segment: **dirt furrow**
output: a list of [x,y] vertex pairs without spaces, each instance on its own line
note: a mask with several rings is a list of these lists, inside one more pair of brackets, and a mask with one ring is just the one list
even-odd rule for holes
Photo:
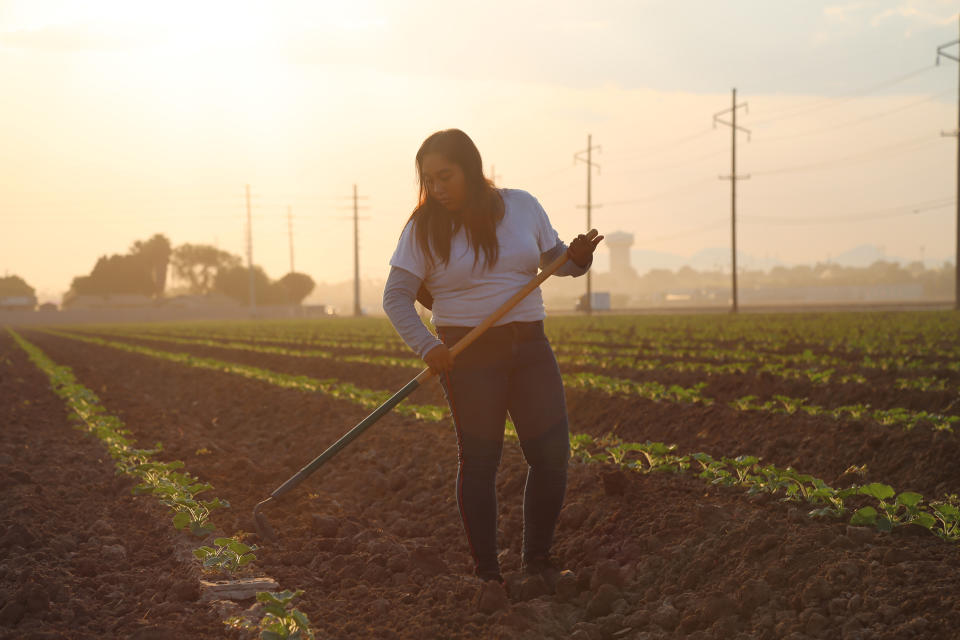
[[195,630],[196,637],[221,637],[223,626],[217,617],[197,601],[197,580],[192,561],[185,557],[181,538],[169,523],[169,515],[152,498],[130,496],[131,483],[115,475],[112,462],[101,442],[73,427],[62,400],[50,390],[47,376],[36,368],[5,330],[0,333],[0,407],[4,432],[0,447],[0,573],[0,637],[129,638],[181,638],[185,629]]
[[[449,427],[407,420],[391,414],[269,515],[284,540],[259,552],[259,566],[283,584],[308,590],[302,604],[322,638],[500,637],[533,638],[705,638],[880,638],[949,634],[960,622],[952,596],[960,586],[958,549],[925,533],[883,535],[833,522],[810,521],[801,509],[764,497],[748,499],[739,491],[709,487],[689,476],[634,474],[573,463],[567,501],[558,531],[557,556],[578,575],[568,591],[552,596],[540,595],[516,578],[523,463],[515,443],[507,446],[499,480],[504,567],[511,576],[511,605],[491,615],[480,613],[469,603],[477,585],[466,574],[467,556],[453,501],[454,447]],[[274,483],[267,476],[283,475],[287,457],[309,458],[318,442],[354,423],[358,411],[347,404],[239,378],[40,334],[29,335],[55,360],[72,367],[80,381],[97,391],[107,409],[121,416],[139,439],[164,441],[168,455],[181,459],[234,505],[218,519],[225,529],[247,525],[249,509]],[[371,376],[369,386],[384,386]]]
[[[599,436],[611,432],[626,441],[661,441],[677,444],[679,453],[703,451],[715,457],[749,454],[780,466],[790,466],[821,477],[836,487],[865,482],[885,482],[901,491],[912,490],[934,499],[960,490],[960,468],[952,462],[960,457],[960,436],[923,427],[908,431],[899,426],[880,425],[872,421],[836,420],[828,416],[790,415],[735,410],[719,402],[709,407],[652,401],[637,397],[609,396],[599,392],[567,388],[567,401],[572,431]],[[152,341],[123,340],[133,344],[257,366],[285,373],[307,375],[318,379],[333,378],[371,388],[397,390],[415,375],[414,371],[392,367],[249,352],[192,345],[167,345]],[[446,406],[439,385],[433,382],[413,396],[410,401]],[[721,376],[728,385],[740,383],[739,394],[765,395],[771,391],[754,388],[756,377]],[[648,375],[658,381],[689,386],[700,380],[690,373],[663,380],[659,371]],[[859,474],[847,474],[850,467],[858,467]],[[723,384],[720,380],[711,379],[711,386]],[[712,397],[710,385],[703,394]]]

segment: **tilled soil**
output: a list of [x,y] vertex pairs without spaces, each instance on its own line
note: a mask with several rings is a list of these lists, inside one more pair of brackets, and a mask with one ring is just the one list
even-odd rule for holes
[[198,637],[221,637],[223,625],[209,607],[199,604],[197,574],[188,545],[170,524],[169,516],[150,499],[132,497],[131,482],[116,476],[104,446],[72,426],[62,401],[49,389],[47,377],[30,362],[6,332],[0,333],[0,410],[4,433],[0,445],[0,598],[0,638],[182,638],[188,629]]
[[[786,638],[872,638],[949,637],[959,625],[960,558],[957,547],[923,532],[900,531],[893,535],[806,518],[804,510],[766,497],[747,498],[741,491],[709,487],[690,475],[625,473],[572,462],[568,497],[557,534],[556,555],[576,575],[563,581],[555,595],[543,595],[536,581],[522,581],[517,574],[524,464],[517,443],[507,442],[499,479],[503,565],[511,585],[511,605],[492,614],[480,613],[472,601],[477,592],[454,498],[456,447],[451,427],[390,414],[267,514],[283,539],[258,551],[257,568],[287,587],[306,590],[299,603],[321,638]],[[163,459],[179,459],[233,506],[213,516],[224,534],[253,529],[251,508],[278,484],[367,413],[350,403],[29,331],[26,336],[58,363],[72,367],[79,381],[96,392],[109,412],[121,417],[140,444],[164,443]],[[158,589],[158,574],[188,583],[194,576],[169,554],[147,552],[193,540],[174,531],[166,514],[137,511],[144,499],[131,499],[98,445],[65,425],[63,406],[23,356],[10,356],[10,367],[23,382],[2,381],[5,396],[38,398],[22,422],[46,419],[50,429],[22,429],[20,445],[33,448],[30,476],[42,465],[47,486],[63,486],[84,512],[130,518],[111,527],[131,557],[156,559],[149,572],[87,577],[96,593],[138,593],[172,603],[172,588]],[[36,512],[5,511],[5,539],[20,525],[35,534],[35,575],[64,575],[63,583],[78,580],[75,568],[58,564],[54,535],[80,536],[90,530],[85,519],[58,518],[38,528]],[[134,622],[163,630],[179,616],[190,616],[188,637],[223,637],[231,635],[183,589],[188,601],[167,612],[133,607]],[[76,465],[51,462],[43,446],[47,430],[77,450]],[[82,619],[88,627],[117,623],[108,605],[91,605]],[[1,628],[16,638],[30,632],[41,616],[31,613]],[[5,564],[29,554],[24,544],[5,546]],[[386,380],[367,374],[365,387],[390,388]],[[42,501],[31,487],[27,504],[39,511]],[[90,476],[114,483],[112,492],[95,483]],[[17,348],[4,336],[4,353]],[[141,541],[121,537],[132,530]]]
[[[716,457],[746,454],[759,456],[766,462],[793,468],[820,477],[835,487],[867,482],[885,482],[899,491],[915,491],[932,498],[960,491],[960,467],[953,462],[960,459],[960,436],[922,426],[909,431],[897,426],[885,426],[872,421],[836,420],[827,416],[792,415],[735,411],[725,403],[748,394],[767,399],[778,393],[803,397],[804,383],[751,375],[723,375],[704,378],[695,372],[684,373],[644,372],[647,379],[689,387],[704,379],[709,383],[703,395],[718,399],[711,407],[651,401],[638,397],[611,397],[603,393],[567,388],[567,402],[572,431],[599,436],[612,432],[626,441],[660,441],[676,444],[678,453],[704,452]],[[153,348],[251,365],[285,373],[307,375],[319,379],[334,378],[370,388],[397,390],[417,374],[414,370],[359,363],[259,353],[226,348],[123,339],[119,341]],[[863,401],[863,385],[836,385],[834,398],[825,402],[828,407]],[[418,391],[411,401],[446,406],[439,385],[433,383]],[[901,391],[923,408],[922,400],[943,405],[942,394]],[[884,395],[879,389],[864,401],[873,402]],[[949,407],[952,415],[960,415],[960,407]],[[862,469],[859,473],[847,473],[853,465]],[[960,404],[954,397],[951,404]]]

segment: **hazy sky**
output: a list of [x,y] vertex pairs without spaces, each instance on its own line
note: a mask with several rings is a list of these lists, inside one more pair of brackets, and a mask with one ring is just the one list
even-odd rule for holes
[[164,232],[174,243],[208,243],[238,254],[245,252],[245,183],[253,193],[254,260],[276,279],[290,269],[287,208],[292,206],[296,269],[322,282],[352,277],[351,185],[367,198],[360,223],[362,276],[380,279],[417,194],[413,157],[423,139],[438,128],[461,127],[475,140],[499,185],[527,189],[541,200],[562,237],[571,238],[585,226],[586,169],[572,160],[592,133],[601,170],[593,175],[594,227],[635,233],[635,248],[689,255],[704,247],[729,247],[730,181],[730,129],[711,126],[713,114],[730,107],[733,86],[750,110],[738,112],[738,123],[752,132],[738,141],[738,171],[752,177],[738,184],[741,252],[793,262],[812,262],[868,242],[904,258],[951,259],[955,250],[956,139],[940,135],[957,127],[957,64],[947,59],[934,67],[937,47],[958,38],[957,0],[828,1],[804,0],[533,2],[502,1],[192,2],[0,0],[0,177],[0,272],[16,273],[56,302],[75,276],[88,273],[99,255],[125,252],[133,241]]

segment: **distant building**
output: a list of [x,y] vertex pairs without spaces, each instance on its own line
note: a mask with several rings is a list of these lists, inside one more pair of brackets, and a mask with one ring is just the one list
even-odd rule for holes
[[614,279],[623,278],[636,278],[637,274],[631,265],[630,260],[630,249],[634,242],[634,235],[629,233],[620,231],[616,231],[609,234],[605,234],[604,241],[610,251],[610,274]]
[[219,293],[211,293],[202,295],[185,294],[162,299],[159,303],[166,307],[193,309],[228,308],[242,306],[239,302],[234,299]]
[[149,296],[137,294],[106,294],[102,295],[78,294],[70,291],[63,295],[62,309],[76,309],[83,308],[87,309],[124,308],[140,308],[156,306],[156,302]]
[[5,297],[0,297],[0,311],[34,311],[37,305],[37,298],[34,296],[7,296]]

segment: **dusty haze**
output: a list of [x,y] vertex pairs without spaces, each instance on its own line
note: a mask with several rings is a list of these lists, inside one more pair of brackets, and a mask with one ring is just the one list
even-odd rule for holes
[[958,37],[956,4],[948,1],[774,3],[745,0],[723,10],[709,2],[553,3],[547,16],[539,3],[494,2],[468,8],[440,2],[275,3],[270,5],[244,3],[0,2],[0,80],[4,87],[0,156],[0,271],[19,275],[36,288],[41,300],[55,300],[103,254],[125,252],[133,241],[164,232],[174,244],[205,243],[245,256],[245,183],[253,192],[254,259],[274,279],[289,271],[287,208],[292,206],[296,269],[328,283],[353,277],[352,223],[346,218],[354,182],[365,199],[361,229],[361,275],[379,281],[416,195],[413,156],[422,139],[439,128],[459,127],[472,136],[499,185],[527,189],[542,201],[562,237],[570,238],[585,226],[585,167],[572,162],[592,134],[602,169],[593,179],[594,227],[634,233],[634,249],[689,256],[706,247],[729,247],[729,182],[717,178],[730,172],[730,130],[711,127],[713,114],[729,107],[734,85],[750,110],[737,122],[753,132],[738,139],[738,170],[752,178],[739,184],[740,248],[745,254],[792,264],[822,260],[867,243],[896,257],[941,262],[955,254],[956,140],[939,135],[957,128],[957,65],[950,60],[934,67],[936,47]]

